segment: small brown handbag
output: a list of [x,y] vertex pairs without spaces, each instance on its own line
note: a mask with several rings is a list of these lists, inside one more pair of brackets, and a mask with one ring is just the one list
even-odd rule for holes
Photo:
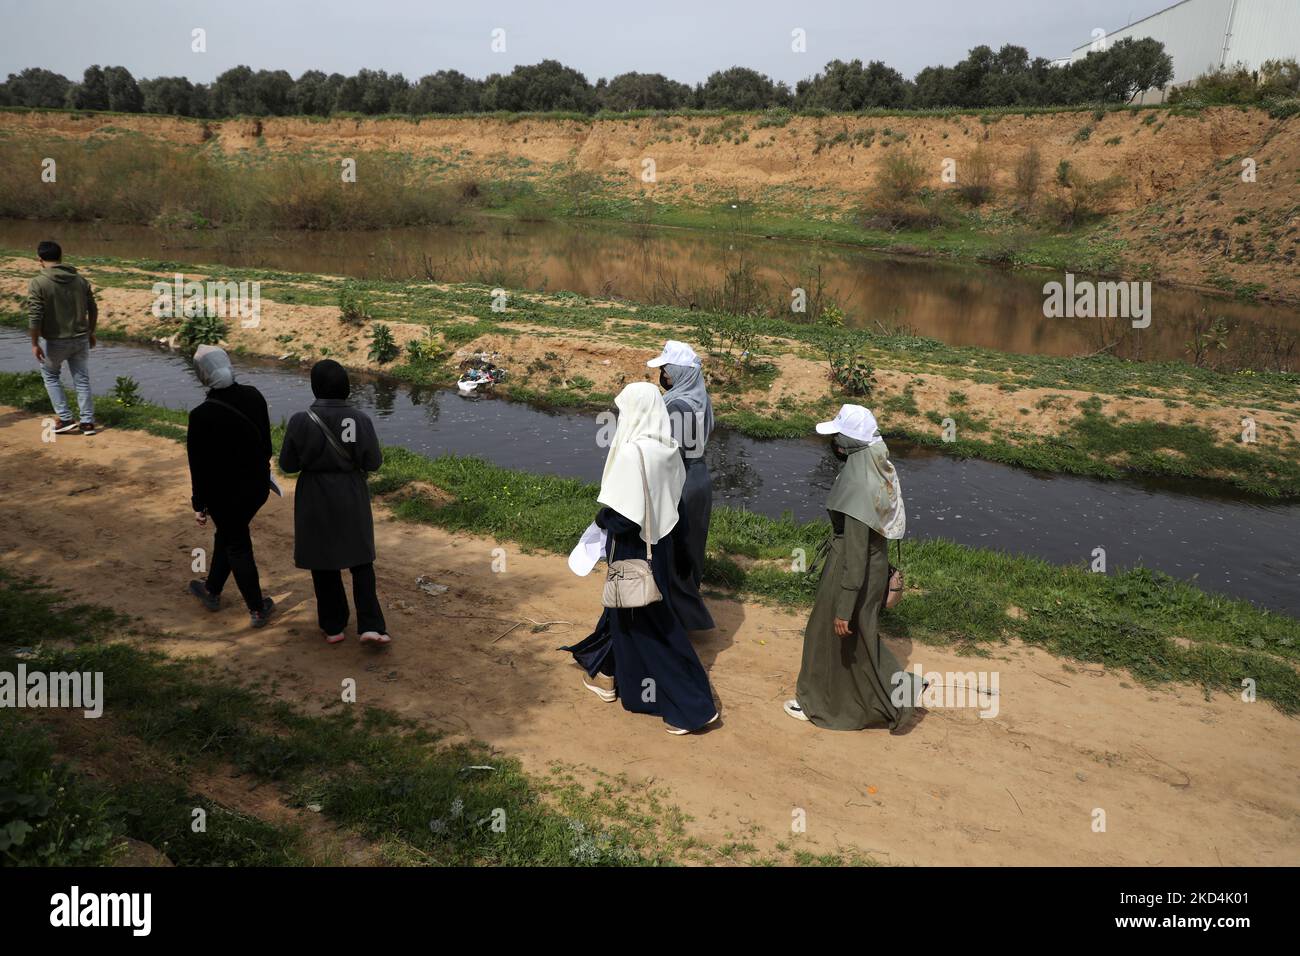
[[901,538],[897,542],[899,567],[889,563],[888,570],[888,585],[882,603],[882,610],[892,609],[900,602],[903,595],[905,585],[904,578],[904,573],[901,567],[902,562],[901,551]]
[[610,562],[608,567],[602,595],[603,606],[610,608],[632,608],[643,607],[661,600],[662,596],[654,581],[651,563],[652,554],[648,528],[653,527],[652,501],[649,492],[643,453],[638,445],[637,450],[639,456],[645,504],[645,514],[643,518],[643,530],[646,542],[645,559],[627,559]]

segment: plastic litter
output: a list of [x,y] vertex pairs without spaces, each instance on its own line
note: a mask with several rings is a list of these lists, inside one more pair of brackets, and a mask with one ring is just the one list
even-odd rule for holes
[[476,353],[460,363],[461,376],[457,384],[460,393],[466,395],[489,389],[505,379],[507,374],[506,370],[495,364],[498,353]]

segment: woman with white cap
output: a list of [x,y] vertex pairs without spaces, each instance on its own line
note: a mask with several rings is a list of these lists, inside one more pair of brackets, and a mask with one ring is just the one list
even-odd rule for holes
[[666,390],[663,399],[686,473],[679,509],[680,524],[676,536],[676,556],[674,580],[675,607],[684,627],[689,631],[713,629],[714,622],[700,594],[712,505],[712,481],[703,453],[714,425],[713,409],[704,383],[701,359],[688,344],[669,339],[660,355],[647,361],[647,367],[660,369],[660,385]]
[[815,604],[805,631],[802,664],[794,698],[783,706],[788,715],[827,729],[855,730],[873,727],[901,728],[913,711],[917,688],[879,637],[878,617],[889,586],[888,540],[902,538],[907,521],[899,481],[873,414],[859,405],[843,405],[834,420],[816,425],[817,433],[832,436],[832,452],[844,463],[826,502],[832,525],[830,548],[818,585]]
[[602,505],[594,523],[605,535],[604,554],[611,567],[618,562],[635,563],[648,558],[656,593],[637,606],[606,606],[593,633],[575,646],[565,647],[584,671],[584,685],[607,703],[620,698],[625,710],[661,716],[671,734],[683,735],[703,728],[718,718],[708,678],[677,616],[670,582],[674,566],[674,535],[685,472],[662,399],[651,382],[630,383],[617,397],[618,422],[606,459],[597,503]]

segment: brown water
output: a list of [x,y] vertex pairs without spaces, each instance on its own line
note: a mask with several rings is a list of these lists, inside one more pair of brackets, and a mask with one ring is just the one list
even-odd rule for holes
[[694,231],[561,222],[523,223],[486,219],[467,226],[405,228],[363,232],[167,232],[141,226],[0,220],[0,248],[29,249],[42,238],[58,237],[70,260],[91,255],[162,259],[380,279],[424,278],[627,298],[638,301],[714,308],[728,305],[790,315],[791,288],[804,287],[811,301],[836,302],[851,326],[904,330],[955,345],[971,345],[1027,354],[1084,355],[1110,345],[1111,354],[1143,360],[1194,360],[1188,344],[1220,318],[1228,330],[1222,347],[1206,341],[1204,362],[1227,368],[1300,369],[1300,309],[1243,302],[1160,286],[1153,287],[1151,327],[1134,331],[1127,321],[1043,317],[1044,283],[1063,279],[1059,273],[1003,270],[977,265],[883,255],[850,247],[749,238]]

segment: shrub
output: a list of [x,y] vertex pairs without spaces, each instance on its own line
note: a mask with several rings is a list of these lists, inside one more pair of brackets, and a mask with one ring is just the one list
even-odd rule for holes
[[407,342],[406,347],[408,361],[414,364],[435,362],[443,356],[443,346],[430,330],[426,330],[424,336]]
[[202,314],[185,318],[179,333],[179,342],[191,351],[201,345],[216,345],[222,341],[228,333],[227,323],[219,316]]
[[371,345],[369,351],[369,358],[379,364],[386,364],[394,359],[399,355],[401,350],[396,343],[388,326],[382,323],[376,323],[371,329]]
[[1031,209],[1036,199],[1042,182],[1043,164],[1041,152],[1036,145],[1031,145],[1021,155],[1016,164],[1014,171],[1014,189],[1018,201],[1023,208]]
[[1275,119],[1284,119],[1300,115],[1300,98],[1290,98],[1271,101],[1269,108],[1269,115]]
[[948,217],[945,195],[927,189],[924,185],[928,174],[925,165],[915,153],[908,151],[896,151],[883,158],[867,202],[860,213],[861,223],[867,228],[901,229],[908,228],[932,228],[945,222]]
[[346,280],[340,288],[338,296],[338,301],[340,313],[339,320],[347,324],[359,326],[372,318],[370,303],[353,280]]
[[848,395],[858,397],[870,397],[876,383],[873,368],[859,352],[856,343],[835,340],[826,347],[831,380],[835,383]]
[[117,376],[112,394],[113,399],[119,404],[125,407],[131,407],[140,403],[139,385],[131,376]]
[[992,157],[988,149],[980,147],[971,152],[960,167],[957,191],[966,202],[973,206],[983,205],[992,199],[994,192],[994,167]]
[[875,180],[875,191],[877,199],[884,202],[904,202],[918,197],[927,177],[926,167],[915,153],[906,151],[890,152],[882,161]]
[[1075,227],[1108,212],[1111,202],[1124,185],[1124,179],[1117,175],[1101,178],[1090,178],[1063,161],[1058,170],[1058,183],[1062,185],[1061,195],[1050,198],[1048,205],[1048,215],[1062,226]]
[[823,306],[818,313],[816,317],[816,324],[828,328],[842,328],[845,322],[845,318],[844,314],[835,303],[831,302]]

